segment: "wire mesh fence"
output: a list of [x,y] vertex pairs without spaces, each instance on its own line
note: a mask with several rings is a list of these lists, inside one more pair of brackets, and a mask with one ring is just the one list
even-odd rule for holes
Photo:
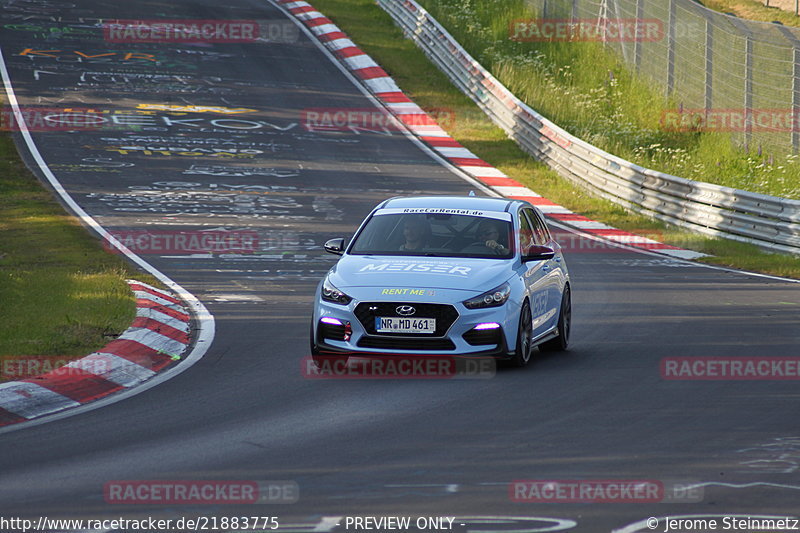
[[798,153],[800,147],[800,29],[779,24],[749,21],[708,9],[692,0],[527,0],[542,20],[594,21],[597,26],[607,26],[610,21],[631,21],[643,27],[658,28],[651,32],[629,34],[631,38],[603,38],[605,45],[613,49],[636,71],[657,84],[678,103],[678,113],[684,115],[682,124],[695,124],[707,129],[729,131],[735,141],[747,150],[767,151],[771,153]]

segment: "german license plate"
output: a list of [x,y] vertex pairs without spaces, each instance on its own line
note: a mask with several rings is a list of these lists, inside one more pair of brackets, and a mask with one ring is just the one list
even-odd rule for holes
[[375,317],[375,328],[378,333],[418,333],[433,334],[436,329],[436,319],[430,318],[415,318],[393,317]]

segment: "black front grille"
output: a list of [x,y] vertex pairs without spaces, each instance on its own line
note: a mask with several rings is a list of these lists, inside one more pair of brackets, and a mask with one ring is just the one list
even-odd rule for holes
[[390,349],[403,350],[454,350],[456,345],[448,338],[422,338],[418,337],[412,338],[407,337],[363,336],[359,341],[357,345],[364,348]]
[[473,329],[463,334],[464,341],[473,346],[484,345],[498,345],[501,341],[501,328],[494,328],[496,329],[480,330]]
[[[409,302],[362,302],[355,309],[355,315],[369,335],[400,337],[413,337],[418,338],[443,337],[459,316],[457,311],[452,305]],[[375,327],[375,317],[401,317],[396,311],[398,306],[410,305],[415,308],[415,313],[410,317],[404,318],[436,318],[436,331],[432,334],[400,333],[377,333]]]

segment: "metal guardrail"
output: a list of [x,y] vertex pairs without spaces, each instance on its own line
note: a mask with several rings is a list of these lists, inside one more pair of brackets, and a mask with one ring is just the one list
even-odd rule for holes
[[414,0],[376,0],[379,4],[436,65],[500,127],[527,152],[548,165],[569,180],[592,191],[598,195],[632,210],[696,232],[751,243],[770,250],[800,255],[800,201],[781,198],[685,179],[642,167],[608,153],[573,136],[532,109],[516,97],[465,51],[455,39]]

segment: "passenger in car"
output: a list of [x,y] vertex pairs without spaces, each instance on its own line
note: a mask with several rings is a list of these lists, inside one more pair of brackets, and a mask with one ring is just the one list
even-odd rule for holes
[[411,251],[426,249],[431,233],[431,229],[428,221],[420,217],[414,217],[405,219],[403,231],[405,242],[399,249],[401,251]]

